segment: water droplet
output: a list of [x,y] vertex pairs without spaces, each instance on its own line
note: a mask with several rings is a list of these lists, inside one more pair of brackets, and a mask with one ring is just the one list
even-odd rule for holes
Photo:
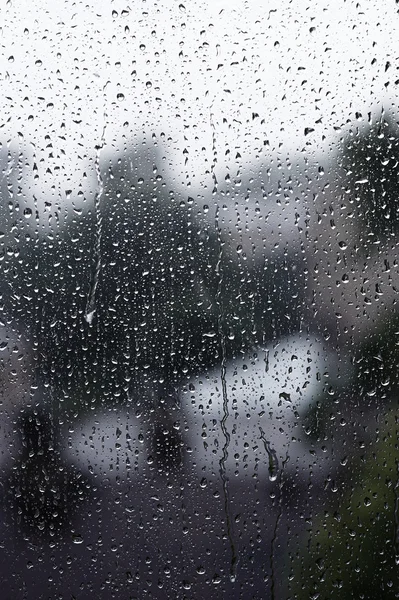
[[79,534],[74,534],[72,538],[73,543],[76,544],[82,544],[83,542],[83,537]]

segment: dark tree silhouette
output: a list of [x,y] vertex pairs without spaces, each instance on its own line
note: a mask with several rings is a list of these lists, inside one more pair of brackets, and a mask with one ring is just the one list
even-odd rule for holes
[[342,157],[342,165],[349,174],[349,181],[352,197],[357,200],[364,229],[362,230],[363,242],[374,241],[381,237],[382,241],[389,236],[397,233],[399,229],[399,208],[398,204],[399,184],[399,126],[390,116],[383,113],[380,119],[370,125],[352,129],[350,133],[343,142]]
[[169,404],[175,397],[175,388],[184,377],[218,363],[251,346],[299,329],[303,312],[304,274],[300,259],[286,256],[257,264],[238,260],[224,239],[216,223],[211,225],[198,214],[193,199],[176,192],[160,173],[160,156],[156,148],[144,145],[140,154],[126,153],[119,158],[112,157],[102,166],[95,206],[77,216],[73,211],[65,226],[44,236],[25,236],[20,232],[20,253],[8,257],[8,307],[32,332],[37,344],[37,363],[41,378],[54,389],[62,410],[70,409],[79,412],[101,402],[107,405],[117,404],[142,394],[153,400],[152,408],[169,415]]
[[4,499],[6,508],[12,511],[15,522],[28,538],[37,541],[53,537],[68,527],[73,528],[73,516],[80,502],[87,499],[91,494],[90,482],[82,474],[62,461],[58,445],[58,440],[55,434],[57,426],[52,423],[49,413],[40,409],[28,409],[19,416],[16,426],[16,432],[20,435],[22,446],[21,452],[3,486],[6,493]]

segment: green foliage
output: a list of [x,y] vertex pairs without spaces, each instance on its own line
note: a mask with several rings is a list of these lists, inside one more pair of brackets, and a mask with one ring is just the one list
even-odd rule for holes
[[[291,589],[298,600],[308,598],[322,600],[353,598],[372,600],[396,598],[399,587],[399,526],[398,501],[399,455],[398,370],[399,352],[398,347],[399,317],[393,316],[382,323],[363,343],[356,351],[354,365],[356,369],[353,380],[345,389],[334,394],[335,399],[320,402],[320,408],[313,407],[308,417],[309,424],[320,438],[333,439],[335,453],[343,445],[341,466],[335,468],[330,484],[321,499],[292,568],[293,582]],[[346,428],[340,433],[337,416],[346,422]]]
[[325,506],[323,514],[314,519],[307,543],[295,565],[294,597],[299,599],[312,598],[320,600],[350,598],[355,598],[371,600],[396,598],[399,587],[398,554],[398,525],[397,520],[399,451],[398,444],[398,411],[392,411],[385,421],[384,426],[371,448],[361,458],[360,466],[354,468],[352,484],[334,496],[329,506]]

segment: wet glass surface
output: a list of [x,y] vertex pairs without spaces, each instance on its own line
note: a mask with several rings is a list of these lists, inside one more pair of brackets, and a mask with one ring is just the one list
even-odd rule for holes
[[192,3],[134,1],[54,3],[43,0],[34,4],[6,2],[0,27],[2,106],[0,133],[0,481],[1,485],[0,566],[3,599],[48,598],[264,599],[397,598],[399,553],[398,448],[398,247],[399,133],[397,103],[397,3],[318,2],[308,4],[205,1]]

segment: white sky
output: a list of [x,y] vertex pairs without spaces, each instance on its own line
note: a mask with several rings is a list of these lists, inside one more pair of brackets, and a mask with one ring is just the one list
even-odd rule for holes
[[[309,1],[269,0],[203,0],[196,2],[172,0],[91,0],[85,1],[23,0],[7,2],[0,10],[0,127],[0,140],[23,152],[30,159],[26,181],[39,199],[52,192],[57,203],[69,189],[76,193],[79,185],[86,195],[95,184],[94,169],[95,145],[100,143],[105,123],[105,148],[110,151],[140,140],[143,133],[166,134],[161,146],[172,168],[177,187],[190,185],[198,193],[212,182],[209,173],[213,158],[212,117],[216,142],[218,178],[247,169],[258,154],[261,161],[290,156],[304,150],[311,157],[329,149],[349,120],[353,122],[357,111],[367,118],[367,111],[396,106],[399,44],[397,33],[398,7],[394,2],[330,0]],[[28,171],[37,163],[39,178],[34,181]],[[305,127],[315,131],[305,136]],[[89,176],[85,185],[83,177],[85,170]]]

